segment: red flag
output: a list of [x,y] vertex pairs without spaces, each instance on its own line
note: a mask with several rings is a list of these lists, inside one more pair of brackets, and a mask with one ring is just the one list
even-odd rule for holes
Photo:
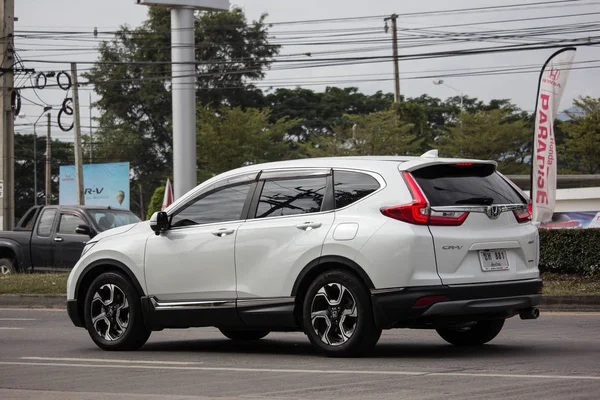
[[173,203],[173,192],[171,184],[169,179],[167,179],[165,190],[161,211],[163,211],[169,206]]

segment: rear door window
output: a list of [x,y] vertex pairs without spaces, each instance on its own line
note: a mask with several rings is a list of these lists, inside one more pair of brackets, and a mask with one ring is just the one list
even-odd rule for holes
[[337,209],[345,207],[367,196],[380,188],[379,182],[371,176],[363,173],[348,171],[334,171],[334,177],[333,175],[334,184],[335,208]]
[[311,213],[320,212],[327,185],[326,176],[321,177],[272,180],[265,181],[257,209],[256,218],[261,218]]
[[414,177],[432,206],[481,205],[504,204],[525,204],[525,200],[496,172],[494,165],[484,164],[476,164],[472,165],[438,165],[426,167],[412,172],[412,176]]

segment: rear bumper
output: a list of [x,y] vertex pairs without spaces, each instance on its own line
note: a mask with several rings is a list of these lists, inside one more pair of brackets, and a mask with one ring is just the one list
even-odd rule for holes
[[[541,278],[523,281],[464,285],[448,285],[394,289],[372,290],[371,294],[376,323],[379,327],[386,328],[407,326],[436,325],[458,323],[463,321],[496,318],[508,318],[518,314],[520,310],[527,309],[535,306],[540,303],[542,283]],[[418,306],[417,300],[434,296],[434,301],[424,306]]]
[[80,327],[85,327],[85,325],[81,316],[79,312],[79,309],[77,300],[76,299],[74,300],[68,300],[67,303],[67,312],[69,317],[75,326]]

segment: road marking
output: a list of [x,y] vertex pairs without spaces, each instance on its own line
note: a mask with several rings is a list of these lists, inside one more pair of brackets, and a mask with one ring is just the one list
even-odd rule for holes
[[216,367],[206,367],[155,365],[121,365],[99,364],[67,363],[37,362],[16,362],[0,361],[0,365],[40,366],[57,367],[91,368],[122,369],[143,369],[166,370],[206,371],[221,372],[275,373],[284,374],[323,374],[342,375],[346,374],[359,375],[415,376],[429,377],[433,376],[448,377],[471,377],[480,378],[484,377],[497,378],[522,379],[575,380],[589,380],[600,381],[600,376],[570,375],[528,375],[518,374],[484,373],[444,372],[390,371],[364,370],[350,370],[284,369],[258,368]]
[[0,330],[21,330],[25,328],[19,327],[0,327]]
[[35,321],[38,319],[32,318],[0,318],[0,321]]
[[20,360],[47,361],[55,361],[88,362],[96,362],[117,363],[132,364],[130,363],[141,364],[148,364],[171,365],[194,365],[205,364],[202,362],[185,362],[169,361],[147,360],[121,359],[114,359],[92,358],[65,358],[43,357],[21,357]]

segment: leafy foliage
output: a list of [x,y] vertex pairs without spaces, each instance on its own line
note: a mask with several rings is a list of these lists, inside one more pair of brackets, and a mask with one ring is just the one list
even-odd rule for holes
[[[38,200],[38,204],[45,204],[45,164],[46,138],[38,135],[36,143],[37,161],[35,166],[37,173],[37,193],[34,193],[34,168],[33,145],[33,135],[14,134],[14,145],[15,168],[14,173],[15,197],[15,221],[18,221],[25,213],[28,209],[34,205],[34,197],[37,196]],[[58,204],[58,183],[59,169],[61,165],[73,165],[74,161],[73,144],[54,140],[52,142],[52,155],[51,178],[52,195],[51,204]]]
[[[101,43],[99,60],[85,76],[92,82],[100,98],[96,105],[101,112],[98,122],[99,127],[94,136],[95,144],[94,152],[95,158],[106,162],[130,161],[133,171],[133,184],[141,183],[146,192],[143,197],[149,196],[148,189],[154,187],[172,171],[172,134],[171,69],[169,64],[171,56],[170,13],[166,8],[150,7],[147,20],[135,30],[125,26],[119,29],[113,40]],[[267,43],[268,28],[264,23],[264,15],[257,21],[248,23],[242,10],[235,8],[226,12],[199,13],[196,19],[196,58],[198,62],[197,97],[200,104],[211,104],[216,108],[223,106],[257,107],[263,104],[262,93],[246,81],[261,78],[268,67],[273,56],[278,53],[280,47]]]
[[540,271],[546,272],[578,275],[591,278],[593,277],[600,278],[600,245],[600,229],[562,230],[548,230],[540,229]]
[[511,118],[511,111],[504,108],[487,111],[478,111],[472,114],[464,112],[459,115],[459,124],[450,128],[439,140],[440,150],[443,156],[497,160],[499,164],[499,169],[508,174],[526,173],[529,168],[525,161],[530,152],[527,145],[530,140],[530,130],[523,120]]
[[148,221],[155,212],[161,211],[163,201],[165,192],[165,186],[163,186],[156,188],[151,198],[146,215],[146,218]]
[[219,112],[210,108],[206,108],[200,111],[198,121],[198,136],[197,141],[201,144],[198,149],[198,180],[202,181],[222,172],[246,165],[284,159],[289,157],[286,133],[300,122],[297,120],[283,118],[273,122],[269,122],[271,114],[269,110],[247,109],[237,108],[224,108]]
[[563,123],[561,126],[566,134],[565,143],[560,149],[564,150],[568,158],[571,162],[571,167],[576,171],[588,174],[593,174],[600,173],[600,98],[595,99],[590,97],[580,97],[573,102],[578,111],[567,111],[570,120]]

